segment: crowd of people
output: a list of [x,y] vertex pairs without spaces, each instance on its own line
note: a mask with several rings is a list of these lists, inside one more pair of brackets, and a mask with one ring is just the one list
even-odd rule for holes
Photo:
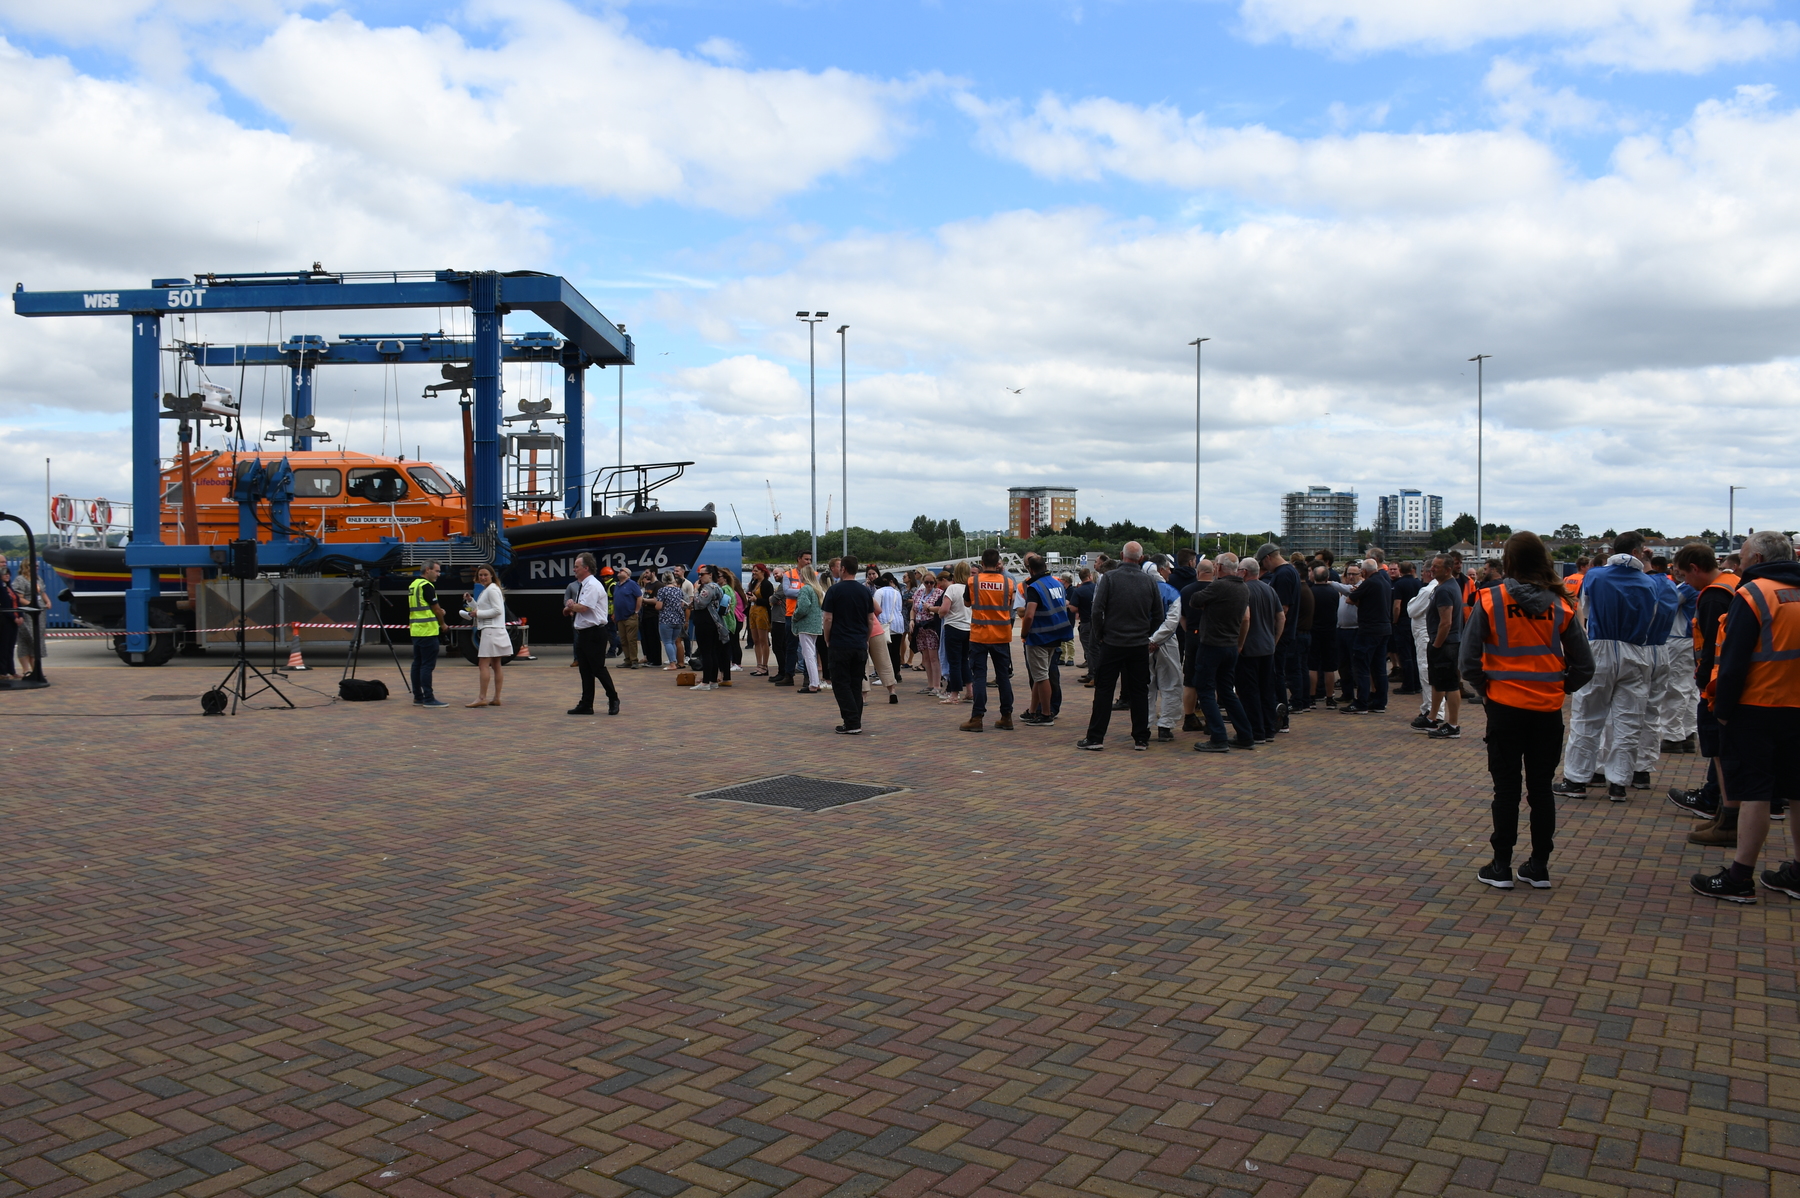
[[[1211,755],[1273,747],[1309,712],[1379,718],[1397,695],[1420,700],[1408,727],[1435,742],[1461,739],[1463,710],[1479,704],[1492,783],[1493,858],[1476,875],[1493,888],[1548,887],[1558,801],[1602,796],[1618,804],[1649,788],[1661,755],[1699,752],[1708,761],[1704,786],[1668,789],[1669,802],[1700,821],[1688,839],[1735,854],[1725,868],[1691,878],[1694,892],[1733,902],[1755,902],[1755,866],[1773,820],[1783,820],[1797,782],[1785,763],[1800,740],[1800,566],[1787,536],[1756,532],[1722,562],[1706,544],[1684,544],[1670,561],[1648,554],[1642,534],[1629,531],[1564,577],[1537,535],[1519,531],[1473,576],[1457,552],[1390,564],[1381,550],[1341,564],[1330,553],[1288,554],[1271,542],[1249,555],[1146,554],[1138,543],[1059,577],[1038,554],[1024,557],[1024,580],[1008,572],[997,549],[941,570],[886,571],[844,555],[817,569],[808,553],[790,568],[755,564],[744,578],[715,565],[618,575],[581,554],[563,608],[573,619],[583,696],[569,714],[593,715],[597,681],[620,711],[607,659],[620,656],[624,668],[696,669],[693,691],[731,687],[735,673],[808,694],[833,693],[840,735],[861,735],[868,693],[897,706],[905,673],[925,674],[915,693],[955,708],[963,733],[1054,727],[1064,706],[1063,666],[1078,665],[1077,686],[1092,691],[1076,750],[1104,751],[1114,714],[1125,712],[1133,751],[1196,734],[1192,750]],[[492,578],[463,611],[478,627],[482,658],[511,655]],[[437,608],[431,568],[414,585],[414,637],[435,640]],[[1793,859],[1759,875],[1763,886],[1800,899],[1800,865]],[[484,673],[476,706],[500,703],[499,669]],[[1521,807],[1528,809],[1529,856],[1513,869]],[[1027,685],[1013,687],[1016,624]],[[414,701],[434,706],[428,664]]]
[[0,679],[15,680],[33,674],[39,654],[38,633],[40,622],[33,615],[45,607],[42,583],[35,579],[27,561],[19,566],[16,576],[12,564],[0,557]]

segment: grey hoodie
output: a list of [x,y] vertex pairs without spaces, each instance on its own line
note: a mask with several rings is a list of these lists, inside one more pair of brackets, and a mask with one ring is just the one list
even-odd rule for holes
[[[1565,665],[1563,683],[1565,693],[1577,692],[1592,679],[1595,669],[1591,648],[1579,619],[1571,619],[1563,628],[1562,647]],[[1478,601],[1462,635],[1459,669],[1462,675],[1485,697],[1487,685],[1482,662],[1486,631],[1484,610]],[[1548,610],[1554,598],[1551,592],[1535,584],[1508,577],[1503,584],[1509,602],[1518,604],[1530,616],[1538,616]]]

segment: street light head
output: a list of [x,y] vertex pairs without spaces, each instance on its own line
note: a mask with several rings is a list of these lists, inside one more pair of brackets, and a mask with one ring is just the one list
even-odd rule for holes
[[1190,345],[1198,346],[1202,343],[1212,339],[1209,337],[1202,337],[1188,343]]
[[812,314],[808,311],[798,311],[795,315],[799,318],[807,318]]
[[1478,362],[1492,357],[1494,355],[1486,354],[1478,354],[1467,360],[1471,362]]
[[848,324],[840,325],[836,332],[842,335],[850,327]]
[[815,313],[816,318],[822,319],[828,317],[829,313],[825,311],[819,311]]

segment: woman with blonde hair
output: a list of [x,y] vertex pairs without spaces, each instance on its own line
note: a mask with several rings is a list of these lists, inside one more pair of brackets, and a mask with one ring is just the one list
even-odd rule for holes
[[809,564],[800,568],[801,583],[792,620],[792,627],[800,642],[800,655],[805,668],[807,682],[797,693],[818,693],[821,689],[821,676],[817,643],[819,637],[823,632],[823,613],[821,605],[824,589],[814,568]]
[[[484,564],[476,567],[472,581],[479,593],[472,591],[466,595],[466,605],[461,613],[473,626],[470,633],[477,641],[478,698],[465,707],[500,706],[504,663],[513,656],[513,649],[507,629],[504,593],[491,566]],[[492,699],[487,698],[491,680]]]
[[963,560],[954,564],[951,584],[945,589],[942,601],[934,609],[943,619],[943,635],[948,668],[947,691],[939,702],[956,703],[964,701],[963,693],[967,671],[968,650],[971,628],[971,616],[967,605],[969,580],[971,575],[969,561]]

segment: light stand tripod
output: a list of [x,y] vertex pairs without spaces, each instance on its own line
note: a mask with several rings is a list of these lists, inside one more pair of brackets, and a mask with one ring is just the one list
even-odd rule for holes
[[[236,660],[220,684],[202,696],[201,703],[206,715],[225,715],[228,701],[231,714],[236,715],[239,703],[265,691],[272,691],[289,709],[296,706],[277,686],[275,679],[252,663],[247,655],[246,636],[247,615],[246,608],[246,578],[238,573],[239,595],[236,648]],[[250,689],[249,675],[255,675],[259,684],[254,690]]]
[[400,661],[397,650],[380,615],[377,597],[377,579],[373,576],[359,573],[355,583],[359,596],[359,607],[356,626],[344,672],[340,680],[340,689],[344,680],[355,679],[368,615],[374,609],[374,625],[379,633],[380,642],[388,647],[397,672],[401,679],[401,688],[410,692],[410,680]]

